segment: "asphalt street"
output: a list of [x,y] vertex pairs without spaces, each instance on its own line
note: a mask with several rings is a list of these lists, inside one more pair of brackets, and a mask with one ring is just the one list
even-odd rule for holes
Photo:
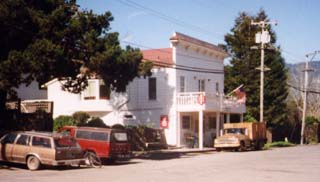
[[62,182],[60,181],[69,182],[76,181],[81,182],[85,181],[98,182],[104,182],[108,181],[115,182],[130,182],[134,181],[149,182],[176,182],[174,181],[192,182],[196,181],[201,182],[211,181],[234,182],[265,182],[269,181],[276,182],[300,182],[304,181],[309,182],[318,182],[320,179],[320,145],[310,145],[308,146],[299,146],[287,148],[279,148],[263,151],[239,152],[220,152],[186,153],[175,152],[155,153],[148,155],[144,155],[138,158],[133,159],[129,162],[125,163],[118,163],[111,165],[105,165],[99,169],[83,167],[78,168],[74,167],[70,168],[66,167],[58,168],[47,167],[38,171],[28,171],[24,165],[14,165],[0,162],[0,182]]

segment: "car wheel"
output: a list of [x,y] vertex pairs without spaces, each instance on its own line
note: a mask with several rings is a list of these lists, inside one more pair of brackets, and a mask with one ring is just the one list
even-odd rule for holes
[[38,170],[40,168],[41,164],[40,160],[35,156],[29,156],[27,159],[27,165],[28,169],[33,171],[34,170]]
[[91,167],[100,168],[102,166],[102,162],[100,158],[93,152],[88,152],[90,151],[86,152],[85,157],[85,163],[86,165]]
[[256,150],[262,150],[265,144],[263,141],[259,141],[257,145]]
[[238,148],[238,152],[242,152],[245,151],[245,145],[243,141],[240,142],[240,147]]

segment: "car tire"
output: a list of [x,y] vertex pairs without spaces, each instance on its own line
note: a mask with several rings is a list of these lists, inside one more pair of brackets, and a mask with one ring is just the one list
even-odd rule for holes
[[35,156],[29,156],[27,159],[27,165],[28,169],[32,171],[40,169],[41,165],[41,163],[39,159]]
[[256,150],[262,150],[265,144],[264,141],[259,141],[257,145]]
[[242,152],[245,151],[246,147],[245,149],[245,143],[242,141],[241,140],[239,148],[237,150],[238,152]]
[[102,162],[100,158],[93,152],[87,151],[85,155],[85,164],[88,166],[96,168],[101,168],[102,166]]

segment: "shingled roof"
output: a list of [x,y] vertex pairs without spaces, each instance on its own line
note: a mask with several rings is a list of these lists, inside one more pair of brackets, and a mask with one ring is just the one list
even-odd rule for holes
[[143,55],[143,58],[144,60],[153,62],[156,64],[173,65],[172,54],[172,48],[161,48],[163,49],[159,49],[143,50],[141,51]]

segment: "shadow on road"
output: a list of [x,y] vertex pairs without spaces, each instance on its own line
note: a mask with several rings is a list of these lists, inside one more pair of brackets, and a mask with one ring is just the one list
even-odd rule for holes
[[[70,170],[75,170],[88,169],[92,168],[85,165],[75,166],[50,166],[44,165],[38,170],[55,170],[59,171]],[[0,161],[0,170],[7,170],[14,171],[23,169],[28,170],[27,166],[24,164],[14,163],[2,161]],[[116,161],[118,162],[110,163],[104,163],[103,166],[115,166],[130,165],[139,163],[141,162],[131,161]]]
[[155,151],[153,152],[143,153],[136,156],[135,158],[139,159],[150,160],[167,160],[183,158],[187,158],[195,156],[201,154],[210,154],[214,153],[212,151],[204,152],[196,152],[198,151],[192,152],[181,152],[169,151],[171,152],[165,151]]
[[13,170],[18,170],[18,168],[21,169],[27,169],[26,165],[22,164],[13,163],[2,161],[0,161],[0,170],[6,169],[4,170],[10,170],[15,171]]

